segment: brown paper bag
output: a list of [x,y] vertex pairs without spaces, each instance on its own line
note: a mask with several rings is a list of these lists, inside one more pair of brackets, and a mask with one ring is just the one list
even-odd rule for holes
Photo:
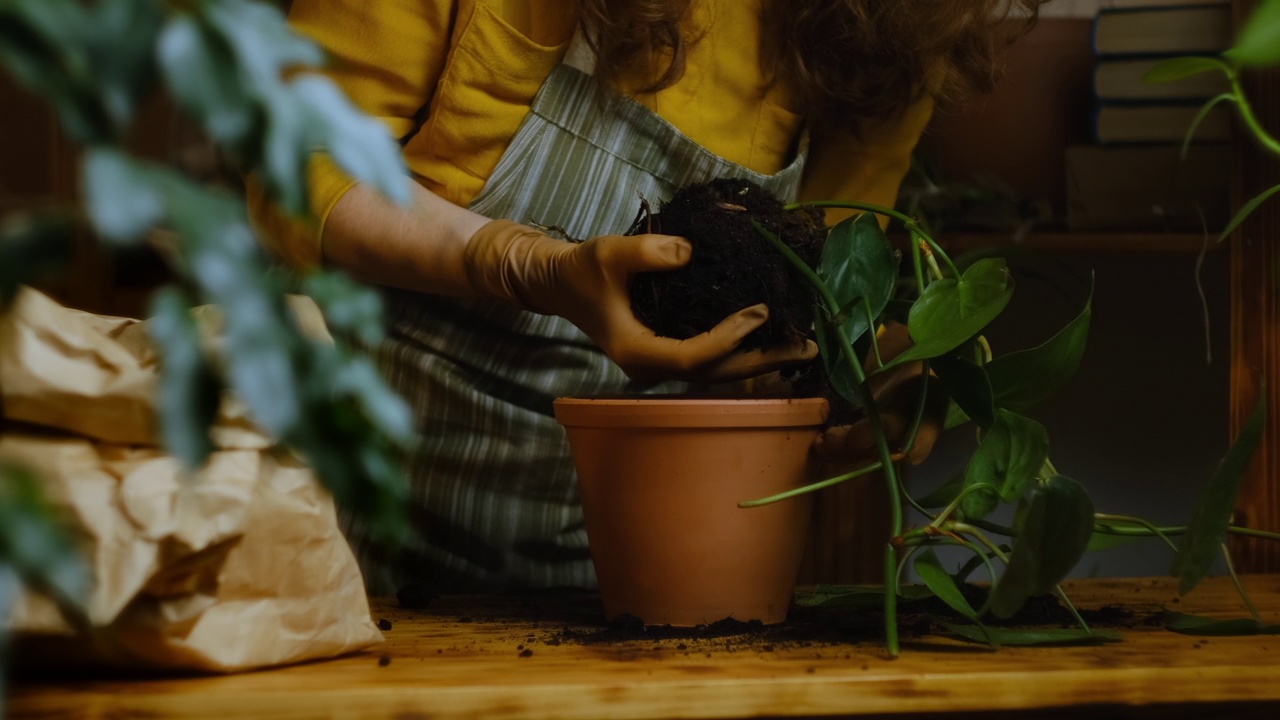
[[[60,650],[123,666],[233,671],[335,656],[382,640],[371,619],[360,571],[337,524],[333,502],[304,465],[269,451],[269,440],[251,426],[238,403],[225,401],[213,434],[218,450],[195,477],[186,477],[178,462],[156,447],[153,398],[157,364],[142,323],[72,311],[33,291],[24,290],[0,324],[0,407],[9,424],[0,437],[0,457],[33,468],[45,482],[47,495],[64,510],[81,536],[96,583],[87,607],[92,637],[75,636],[52,603],[31,593],[21,597],[10,619],[11,628],[30,639],[45,639]],[[300,301],[296,309],[304,325],[323,332],[315,305]],[[216,313],[197,313],[211,332],[217,324]]]

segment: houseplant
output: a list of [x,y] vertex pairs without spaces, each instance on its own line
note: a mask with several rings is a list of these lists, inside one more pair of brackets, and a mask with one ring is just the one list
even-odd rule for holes
[[[789,207],[837,207],[864,212],[831,228],[820,261],[800,257],[776,230],[757,223],[757,230],[806,282],[815,302],[814,327],[830,385],[842,401],[864,413],[875,433],[877,460],[837,477],[740,504],[744,509],[791,501],[808,493],[874,473],[882,473],[889,486],[891,533],[884,551],[884,622],[889,655],[899,653],[896,618],[901,576],[909,561],[930,591],[968,621],[949,626],[960,637],[993,644],[1111,641],[1115,636],[1090,630],[1059,585],[1091,545],[1104,546],[1109,538],[1158,537],[1175,552],[1173,570],[1185,595],[1205,576],[1221,549],[1230,575],[1236,575],[1222,541],[1229,532],[1280,540],[1280,534],[1231,526],[1230,517],[1243,473],[1258,443],[1268,409],[1261,400],[1204,491],[1186,527],[1158,527],[1143,518],[1098,512],[1083,485],[1058,471],[1049,456],[1049,437],[1043,426],[1022,413],[1058,390],[1076,368],[1084,349],[1091,313],[1088,299],[1077,317],[1040,346],[996,357],[981,332],[1010,302],[1013,286],[1004,260],[986,257],[961,270],[916,219],[887,208],[861,203],[814,203]],[[982,441],[962,474],[926,497],[916,498],[902,485],[877,404],[868,391],[867,378],[919,360],[937,374],[949,401],[948,428],[973,423]],[[1254,120],[1237,78],[1241,66],[1280,62],[1280,2],[1264,2],[1240,36],[1239,44],[1222,58],[1195,58],[1170,61],[1153,72],[1153,79],[1174,79],[1196,72],[1223,70],[1232,79],[1233,92],[1212,102],[1234,102],[1252,136],[1273,153],[1280,145]],[[1055,593],[1079,621],[1079,629],[1021,631],[992,627],[985,618],[1009,618],[1032,596]],[[1206,618],[1172,616],[1169,628],[1201,634],[1275,631],[1262,623],[1237,578],[1237,584],[1253,618],[1219,624]],[[906,322],[915,345],[907,352],[864,370],[863,357],[880,357],[873,328],[891,318]],[[898,220],[910,237],[909,291],[902,297],[895,293],[900,272],[893,247],[874,218],[877,214]],[[983,565],[991,577],[990,590],[976,608],[958,584]],[[953,573],[944,568],[933,548],[953,544],[971,550],[973,558]],[[1255,208],[1280,191],[1275,186],[1243,206],[1224,236]],[[928,403],[927,390],[921,396],[902,451],[908,451]],[[987,519],[1001,503],[1014,506],[1014,521],[1007,527]],[[924,526],[905,530],[905,510],[917,510],[925,520]],[[741,212],[729,202],[725,213]]]
[[[402,499],[408,490],[399,461],[413,439],[412,421],[401,400],[388,390],[356,345],[376,342],[382,326],[378,296],[331,272],[291,278],[271,270],[249,227],[241,201],[231,191],[203,185],[171,165],[141,160],[127,149],[141,105],[166,95],[239,169],[257,174],[272,197],[295,214],[307,214],[306,164],[312,151],[328,147],[346,171],[397,199],[407,197],[408,181],[397,146],[380,125],[356,111],[330,82],[315,74],[292,74],[324,63],[320,48],[290,31],[279,8],[250,0],[3,0],[0,4],[0,68],[52,105],[66,135],[80,147],[81,203],[14,213],[0,219],[0,314],[22,284],[59,269],[74,231],[86,231],[110,249],[137,247],[162,228],[173,281],[152,297],[153,339],[163,359],[159,403],[166,449],[194,472],[212,449],[208,431],[224,387],[244,398],[256,423],[276,440],[307,458],[340,504],[363,515],[392,542],[407,532]],[[17,581],[54,597],[74,615],[90,584],[75,545],[55,519],[30,469],[0,462],[0,615],[5,616]],[[338,342],[326,344],[304,336],[285,302],[286,291],[304,291],[320,305]],[[216,303],[223,315],[226,352],[215,356],[201,341],[189,308]]]

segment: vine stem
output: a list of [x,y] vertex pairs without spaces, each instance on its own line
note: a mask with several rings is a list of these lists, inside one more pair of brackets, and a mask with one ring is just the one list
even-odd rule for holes
[[1244,603],[1255,621],[1261,625],[1263,622],[1262,617],[1245,589],[1241,580],[1235,568],[1228,546],[1224,543],[1221,547],[1227,571]]
[[[897,623],[896,549],[892,541],[902,534],[903,516],[900,484],[883,424],[873,398],[865,384],[866,376],[860,361],[854,354],[851,340],[840,322],[833,322],[830,329],[836,334],[841,357],[855,381],[858,400],[866,412],[866,418],[874,436],[882,467],[888,485],[891,518],[890,541],[886,543],[884,562],[886,584],[892,584],[884,594],[884,619],[887,651],[891,658],[896,658],[900,651]],[[830,318],[838,318],[842,308],[822,280],[809,266],[772,232],[753,219],[753,224],[759,234],[778,250],[810,284],[823,303]]]
[[1261,145],[1272,153],[1280,155],[1280,141],[1270,135],[1258,120],[1253,111],[1242,86],[1239,71],[1229,73],[1233,95],[1242,120]]
[[[1125,528],[1099,523],[1094,526],[1094,531],[1102,534],[1124,536],[1149,537],[1161,534],[1168,536],[1177,536],[1184,535],[1187,531],[1186,526],[1172,526],[1160,527],[1156,526]],[[1280,542],[1280,533],[1230,525],[1226,528],[1228,533],[1271,540]],[[968,520],[971,525],[991,532],[1010,537],[1016,537],[1018,533],[1012,528],[981,520]],[[1103,516],[1107,517],[1123,517],[1121,516]]]
[[[751,508],[763,506],[789,499],[830,487],[880,470],[884,466],[878,461],[843,474],[815,483],[764,498],[740,502],[737,507],[744,508]],[[905,457],[900,454],[893,456],[895,460]]]
[[1164,533],[1160,529],[1150,522],[1142,518],[1134,516],[1115,515],[1099,513],[1094,515],[1095,521],[1095,532],[1098,532],[1097,525],[1099,524],[1104,525],[1117,522],[1134,524],[1145,528],[1165,542],[1168,547],[1176,553],[1178,549],[1175,543]]

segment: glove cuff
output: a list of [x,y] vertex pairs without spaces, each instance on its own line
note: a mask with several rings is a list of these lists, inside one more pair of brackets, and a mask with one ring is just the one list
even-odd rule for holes
[[470,239],[464,252],[464,265],[468,279],[473,289],[483,296],[511,303],[523,309],[535,312],[546,312],[539,301],[532,280],[544,273],[545,242],[554,242],[544,234],[530,227],[508,220],[492,220],[481,227]]

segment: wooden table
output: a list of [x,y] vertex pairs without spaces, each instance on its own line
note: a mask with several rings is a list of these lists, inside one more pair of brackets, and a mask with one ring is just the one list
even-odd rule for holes
[[[433,718],[702,718],[933,715],[953,717],[1280,717],[1280,636],[1206,638],[1176,634],[1150,622],[1164,608],[1235,618],[1246,614],[1228,582],[1214,578],[1179,602],[1169,579],[1072,581],[1067,590],[1083,609],[1120,605],[1126,617],[1123,641],[1099,646],[990,649],[933,633],[907,638],[900,659],[887,659],[874,627],[875,613],[845,619],[846,628],[800,623],[755,635],[619,638],[628,632],[604,624],[594,595],[574,594],[437,598],[420,611],[397,608],[394,601],[376,603],[374,615],[391,623],[385,644],[342,659],[232,676],[173,679],[19,681],[9,700],[10,718],[384,718],[402,720]],[[1280,576],[1252,576],[1245,580],[1267,621],[1280,623]]]

